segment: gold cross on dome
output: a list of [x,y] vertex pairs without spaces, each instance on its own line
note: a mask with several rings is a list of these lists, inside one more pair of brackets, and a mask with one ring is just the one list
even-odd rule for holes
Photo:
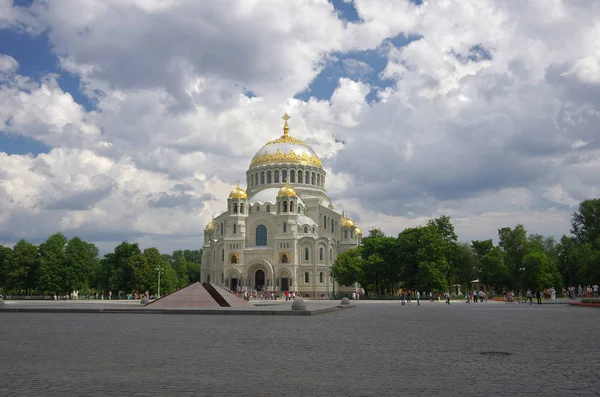
[[281,138],[288,139],[289,130],[288,121],[291,117],[286,113],[282,116],[282,120],[283,118],[285,122],[283,128],[284,134]]
[[240,180],[237,180],[237,186],[239,187],[240,184]]

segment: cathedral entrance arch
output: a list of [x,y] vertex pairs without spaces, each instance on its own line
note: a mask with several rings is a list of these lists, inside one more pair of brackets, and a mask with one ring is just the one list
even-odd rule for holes
[[261,259],[246,268],[245,273],[248,280],[248,284],[254,289],[258,291],[270,291],[273,286],[273,274],[274,274],[272,265],[267,261]]
[[266,280],[265,273],[262,269],[258,269],[255,273],[254,280],[254,285],[256,290],[260,291],[264,290]]

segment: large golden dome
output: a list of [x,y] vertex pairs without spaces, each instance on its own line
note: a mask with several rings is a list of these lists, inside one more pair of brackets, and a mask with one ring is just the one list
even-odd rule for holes
[[288,122],[290,117],[287,113],[282,117],[284,120],[284,133],[280,138],[267,142],[256,154],[251,161],[250,168],[270,164],[296,164],[309,165],[322,168],[322,164],[319,158],[313,150],[304,142],[290,136]]
[[245,190],[241,188],[238,180],[237,185],[237,187],[232,190],[229,195],[230,200],[231,199],[238,199],[247,200],[247,194]]

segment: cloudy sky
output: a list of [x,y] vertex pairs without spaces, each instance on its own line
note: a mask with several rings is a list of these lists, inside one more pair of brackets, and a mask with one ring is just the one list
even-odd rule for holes
[[283,112],[291,113],[291,134],[308,142],[320,156],[328,173],[328,190],[338,209],[345,208],[364,230],[378,226],[391,235],[441,214],[451,215],[461,240],[495,238],[500,227],[523,223],[530,232],[559,236],[568,232],[570,216],[581,199],[600,196],[600,2],[595,0],[480,1],[324,0],[0,0],[0,242],[11,244],[22,237],[38,243],[55,231],[95,241],[104,253],[123,239],[166,251],[200,247],[204,225],[225,206],[227,195],[238,179],[243,180],[251,158],[264,142],[281,134]]

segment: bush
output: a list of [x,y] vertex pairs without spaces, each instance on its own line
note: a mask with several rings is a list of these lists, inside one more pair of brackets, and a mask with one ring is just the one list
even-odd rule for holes
[[581,300],[582,303],[587,303],[600,304],[600,299],[599,299],[586,298]]

